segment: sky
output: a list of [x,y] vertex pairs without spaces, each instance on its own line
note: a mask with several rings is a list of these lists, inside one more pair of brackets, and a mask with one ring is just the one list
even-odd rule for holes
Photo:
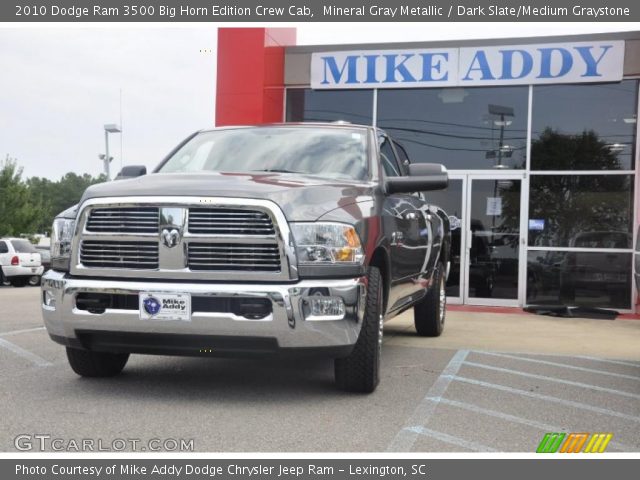
[[[194,131],[214,125],[217,24],[180,25],[104,24],[88,27],[80,25],[27,26],[19,28],[0,24],[0,160],[10,155],[24,169],[23,177],[37,176],[58,179],[69,171],[97,175],[104,170],[98,155],[105,152],[104,124],[114,123],[122,125],[122,134],[110,134],[110,153],[113,157],[112,172],[117,172],[122,165],[143,164],[150,170],[177,144]],[[295,26],[298,30],[298,45],[498,38],[640,30],[639,23],[510,23],[332,24],[227,24],[223,26]]]

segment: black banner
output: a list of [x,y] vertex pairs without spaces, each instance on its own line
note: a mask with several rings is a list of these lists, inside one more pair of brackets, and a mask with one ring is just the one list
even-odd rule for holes
[[547,478],[577,478],[581,480],[600,479],[612,476],[616,478],[636,478],[640,460],[597,460],[583,457],[579,459],[485,459],[384,459],[380,460],[352,459],[327,460],[321,459],[253,459],[249,460],[157,459],[136,460],[132,459],[76,459],[0,460],[0,476],[3,480],[34,479],[50,480],[54,478],[112,480],[124,479],[155,480],[202,480],[206,479],[235,480],[310,479],[343,480],[360,478],[369,480],[375,478],[430,480],[471,479],[496,479],[541,480]]
[[488,2],[479,0],[387,0],[334,0],[236,0],[232,1],[186,0],[177,1],[161,0],[7,0],[0,3],[0,21],[7,22],[235,22],[466,22],[549,22],[557,21],[586,22],[632,22],[640,20],[640,5],[637,1],[625,0],[496,0]]

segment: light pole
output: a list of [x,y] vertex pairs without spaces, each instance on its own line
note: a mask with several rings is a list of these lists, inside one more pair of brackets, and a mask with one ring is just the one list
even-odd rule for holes
[[489,115],[494,115],[499,117],[499,120],[493,120],[494,125],[500,127],[500,133],[498,149],[498,163],[493,167],[500,169],[507,168],[502,163],[503,154],[508,157],[510,152],[506,150],[505,151],[504,138],[505,127],[511,126],[512,120],[506,119],[504,117],[514,117],[514,111],[513,107],[488,104]]
[[99,157],[103,159],[105,172],[108,182],[110,179],[110,163],[112,159],[109,155],[109,133],[121,133],[121,130],[119,126],[115,124],[104,124],[105,138],[105,152],[104,156],[100,155]]

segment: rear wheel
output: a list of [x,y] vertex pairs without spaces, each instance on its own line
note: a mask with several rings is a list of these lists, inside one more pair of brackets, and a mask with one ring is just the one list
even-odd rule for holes
[[129,354],[98,352],[67,347],[66,350],[69,363],[74,372],[80,376],[89,377],[111,377],[120,373],[125,366],[129,358]]
[[434,280],[430,288],[425,296],[414,308],[414,322],[417,333],[421,336],[437,337],[443,333],[446,314],[446,281],[444,271],[444,265],[439,263],[434,274]]
[[340,389],[353,392],[370,393],[375,390],[379,382],[379,376],[384,317],[383,306],[383,288],[380,270],[376,267],[369,267],[368,282],[364,319],[359,337],[350,355],[344,358],[336,359],[334,368],[336,384]]
[[40,285],[41,281],[41,276],[39,275],[35,275],[31,277],[30,276],[28,283],[31,286],[36,286]]
[[29,283],[29,277],[15,277],[17,278],[12,278],[9,280],[12,286],[15,287],[19,288],[24,287]]

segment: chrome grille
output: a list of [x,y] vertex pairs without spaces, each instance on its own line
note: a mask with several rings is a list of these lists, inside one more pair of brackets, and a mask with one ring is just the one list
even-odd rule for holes
[[96,208],[92,210],[86,224],[86,230],[89,232],[104,233],[157,233],[159,222],[159,209],[154,207],[123,207],[121,208]]
[[275,235],[274,226],[270,216],[265,212],[258,210],[232,208],[216,207],[214,208],[190,208],[189,212],[188,229],[189,233],[197,234],[216,235]]
[[294,253],[289,242],[291,238],[288,223],[281,210],[269,200],[211,197],[206,198],[169,196],[147,197],[131,197],[89,199],[79,215],[79,234],[72,242],[72,258],[70,271],[73,275],[109,278],[141,278],[158,280],[247,281],[276,281],[297,279]]
[[280,272],[280,256],[278,246],[274,244],[243,244],[221,243],[191,243],[188,247],[188,267],[195,271],[235,271]]
[[159,265],[158,246],[158,241],[145,242],[137,241],[129,241],[83,240],[80,245],[80,261],[85,267],[96,268],[148,269],[157,269]]

